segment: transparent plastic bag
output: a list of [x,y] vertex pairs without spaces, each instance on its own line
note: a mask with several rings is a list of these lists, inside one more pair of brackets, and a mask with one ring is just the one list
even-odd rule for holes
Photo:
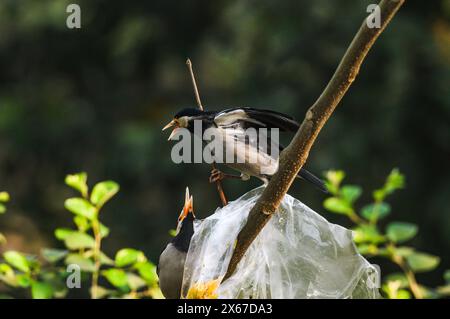
[[[331,224],[324,218],[293,197],[286,195],[278,210],[251,245],[232,276],[219,285],[215,293],[218,298],[379,298],[379,293],[376,284],[378,276],[377,270],[358,253],[352,239],[352,232],[338,225]],[[249,212],[263,191],[262,186],[247,193],[240,198],[217,210],[214,214],[202,221],[197,222],[186,260],[182,292],[182,296],[186,297],[190,288],[219,280],[224,276],[230,260],[237,235],[246,222]]]

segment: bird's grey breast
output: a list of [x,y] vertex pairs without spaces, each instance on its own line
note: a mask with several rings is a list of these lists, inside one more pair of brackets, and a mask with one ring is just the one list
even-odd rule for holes
[[160,288],[164,296],[169,299],[176,299],[180,298],[181,289],[183,278],[185,261],[186,257],[186,253],[179,250],[170,242],[160,256],[158,268],[160,269],[158,274],[159,278]]

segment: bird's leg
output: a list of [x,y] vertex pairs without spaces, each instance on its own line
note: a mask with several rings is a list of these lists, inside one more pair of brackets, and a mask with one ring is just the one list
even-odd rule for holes
[[209,178],[209,182],[212,183],[222,180],[226,178],[229,178],[242,179],[242,176],[240,175],[227,174],[217,169],[213,169]]

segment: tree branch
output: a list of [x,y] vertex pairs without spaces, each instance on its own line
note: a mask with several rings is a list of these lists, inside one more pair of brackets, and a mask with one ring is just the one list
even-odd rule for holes
[[355,79],[368,52],[390,21],[404,2],[404,0],[382,0],[379,4],[381,20],[380,28],[368,28],[366,21],[373,18],[373,13],[366,18],[347,50],[330,81],[320,96],[307,112],[304,120],[294,138],[289,145],[280,155],[278,172],[274,175],[251,211],[246,224],[240,232],[237,239],[237,243],[223,281],[231,276],[248,248],[275,212],[307,158],[310,150],[322,128]]

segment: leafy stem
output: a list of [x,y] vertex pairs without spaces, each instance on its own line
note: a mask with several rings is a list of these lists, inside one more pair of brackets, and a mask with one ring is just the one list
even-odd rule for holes
[[404,274],[388,277],[383,289],[389,298],[410,298],[410,293],[402,288],[408,288],[416,299],[421,299],[430,294],[439,295],[439,290],[434,291],[428,290],[417,282],[415,273],[433,270],[439,263],[439,257],[417,251],[411,247],[398,245],[411,239],[417,234],[418,228],[415,224],[403,222],[389,222],[384,233],[380,231],[378,222],[390,214],[391,206],[385,201],[388,195],[404,187],[404,177],[397,169],[393,169],[382,187],[372,192],[373,202],[362,207],[360,211],[361,216],[356,212],[355,203],[362,193],[361,187],[354,185],[341,185],[346,173],[342,171],[329,171],[326,175],[326,184],[331,196],[324,201],[324,207],[331,212],[347,216],[354,225],[354,239],[360,253],[369,257],[377,256],[389,259],[401,269]]
[[[109,235],[109,228],[100,222],[99,215],[100,211],[105,205],[119,190],[119,185],[112,181],[105,181],[97,183],[90,192],[87,183],[87,173],[80,173],[66,176],[65,183],[78,192],[78,197],[68,198],[63,205],[67,210],[74,214],[73,219],[76,228],[57,228],[54,233],[56,238],[64,243],[64,249],[44,248],[40,251],[42,258],[12,250],[4,252],[0,261],[0,284],[4,284],[13,289],[27,289],[34,299],[61,298],[65,297],[71,288],[87,287],[85,294],[95,299],[112,297],[117,298],[161,298],[162,294],[158,286],[158,279],[156,273],[156,266],[148,260],[143,252],[132,248],[122,248],[116,254],[114,260],[101,251],[103,239]],[[9,200],[9,194],[0,191],[0,208],[5,208],[3,204]],[[105,279],[105,287],[100,285],[100,279]],[[77,283],[81,286],[70,286]],[[86,284],[80,285],[85,280]]]
[[101,240],[100,225],[98,219],[94,219],[92,223],[92,228],[93,230],[95,243],[93,251],[94,266],[94,270],[92,273],[92,283],[91,292],[93,300],[98,298],[98,281],[101,264],[100,254],[101,250]]
[[391,260],[399,266],[405,274],[411,291],[416,299],[423,299],[423,294],[414,274],[414,273],[408,265],[405,260],[404,257],[397,255],[393,255]]

